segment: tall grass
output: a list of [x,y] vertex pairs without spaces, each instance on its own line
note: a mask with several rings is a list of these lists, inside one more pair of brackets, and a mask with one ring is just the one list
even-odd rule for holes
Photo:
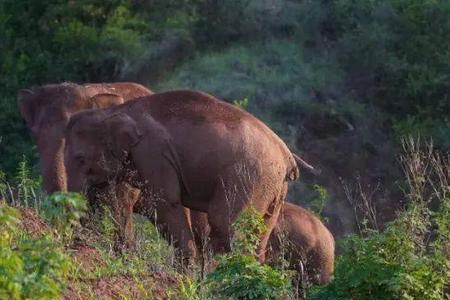
[[4,199],[9,204],[13,206],[20,206],[32,208],[38,211],[41,209],[46,196],[41,187],[41,179],[33,177],[27,161],[24,157],[18,167],[15,175],[12,180],[7,180],[6,176],[0,169],[0,199]]
[[[383,231],[375,227],[376,223],[362,220],[363,228],[362,235],[354,235],[342,241],[343,254],[338,257],[334,280],[324,288],[313,289],[310,299],[421,299],[428,300],[448,299],[450,295],[450,168],[450,154],[439,152],[433,149],[432,144],[423,144],[418,140],[408,138],[403,140],[403,152],[400,158],[405,177],[403,188],[408,203],[405,209],[399,212],[395,220],[385,225]],[[371,209],[366,197],[361,197],[362,204],[357,208],[370,211],[360,214],[366,218],[371,218]]]

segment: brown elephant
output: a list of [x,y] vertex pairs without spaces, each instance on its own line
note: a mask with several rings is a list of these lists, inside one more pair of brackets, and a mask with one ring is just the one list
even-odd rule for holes
[[261,261],[265,259],[265,251],[270,233],[274,226],[286,195],[288,181],[298,179],[299,171],[294,157],[282,140],[260,121],[250,114],[234,106],[221,101],[205,93],[187,90],[180,90],[151,95],[110,108],[85,111],[72,116],[66,131],[65,163],[68,176],[68,190],[80,191],[85,186],[97,186],[127,182],[142,189],[143,196],[134,207],[135,212],[152,217],[152,212],[157,211],[157,221],[165,232],[169,232],[187,256],[196,256],[192,231],[183,206],[207,213],[211,231],[211,244],[216,251],[230,250],[231,223],[243,209],[251,205],[264,216],[269,231],[261,239],[259,252]]
[[291,267],[296,268],[299,272],[303,267],[306,272],[308,279],[317,284],[324,284],[330,281],[334,267],[334,256],[335,244],[333,236],[323,223],[315,216],[310,212],[297,205],[286,202],[283,206],[277,223],[270,237],[269,245],[271,261],[284,252],[284,256],[288,261]]
[[22,116],[36,139],[40,158],[40,164],[45,190],[49,193],[66,190],[66,178],[63,155],[64,151],[64,130],[71,115],[82,110],[94,108],[103,108],[123,103],[134,98],[153,94],[150,90],[139,84],[128,82],[88,84],[79,85],[73,83],[51,84],[31,89],[23,89],[18,92],[18,105]]

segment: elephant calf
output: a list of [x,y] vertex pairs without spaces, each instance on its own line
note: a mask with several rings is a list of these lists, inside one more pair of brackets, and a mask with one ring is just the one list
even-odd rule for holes
[[[68,178],[68,190],[78,191],[95,186],[116,185],[125,182],[142,190],[142,197],[131,209],[127,207],[117,208],[128,214],[134,211],[152,218],[156,212],[156,220],[163,232],[172,236],[179,247],[186,256],[195,256],[195,243],[188,216],[185,212],[185,207],[207,213],[211,232],[211,242],[214,250],[220,252],[230,250],[231,224],[242,210],[251,206],[264,216],[268,231],[261,238],[259,253],[261,262],[265,260],[265,251],[270,233],[274,227],[287,192],[288,181],[295,180],[300,176],[296,160],[283,141],[264,124],[249,113],[202,92],[186,90],[177,90],[144,97],[113,107],[79,112],[71,117],[65,133],[66,144],[64,157]],[[121,219],[129,232],[132,224],[129,217],[122,215]]]
[[289,262],[291,266],[300,269],[302,263],[305,268],[309,279],[316,284],[324,284],[330,281],[334,267],[334,253],[335,245],[333,236],[321,221],[311,213],[299,206],[286,202],[283,207],[279,218],[270,238],[269,244],[272,251],[270,256],[273,260],[276,255],[280,255],[283,246],[285,253],[285,257]]

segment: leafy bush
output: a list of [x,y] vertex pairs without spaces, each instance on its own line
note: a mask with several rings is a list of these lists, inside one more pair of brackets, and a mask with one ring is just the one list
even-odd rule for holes
[[280,299],[289,293],[291,287],[289,278],[278,271],[267,265],[261,265],[254,256],[242,255],[232,255],[222,257],[216,269],[207,276],[210,292],[215,296],[219,295],[228,299]]
[[247,255],[255,255],[258,247],[260,238],[267,230],[265,225],[264,220],[257,211],[253,208],[248,208],[242,212],[232,225],[234,231],[234,235],[232,243],[232,248],[235,253]]
[[220,258],[217,268],[207,276],[206,283],[211,294],[215,297],[219,296],[228,299],[279,299],[288,294],[290,287],[290,279],[287,275],[280,272],[267,265],[263,265],[257,261],[256,254],[259,238],[266,230],[263,218],[251,207],[242,213],[233,224],[235,235],[233,242],[233,249],[231,254],[225,255]]
[[78,225],[81,217],[83,216],[87,209],[86,199],[80,193],[74,193],[56,192],[49,196],[47,200],[44,204],[43,212],[47,220],[53,225],[56,230],[55,232],[64,239],[70,239],[72,236],[74,226]]
[[[450,295],[450,252],[450,240],[448,235],[450,226],[450,180],[448,176],[450,168],[449,157],[433,153],[430,149],[420,150],[413,142],[407,142],[408,151],[402,158],[409,189],[407,195],[410,201],[409,207],[394,221],[387,224],[384,231],[366,229],[366,236],[351,236],[343,242],[344,254],[338,257],[333,281],[326,287],[315,290],[310,298],[317,299],[448,299]],[[432,204],[437,207],[433,210],[428,207]]]
[[0,298],[5,299],[54,299],[59,296],[64,286],[64,283],[71,265],[69,258],[64,254],[59,247],[50,236],[46,235],[39,238],[32,238],[19,229],[19,213],[14,209],[0,202]]

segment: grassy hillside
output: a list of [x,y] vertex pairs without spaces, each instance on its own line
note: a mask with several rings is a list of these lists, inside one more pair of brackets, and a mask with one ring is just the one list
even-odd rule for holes
[[[189,88],[203,90],[230,102],[240,103],[245,99],[245,108],[264,121],[287,142],[291,149],[300,154],[323,173],[319,176],[314,176],[310,173],[303,172],[301,181],[293,184],[290,189],[289,199],[310,208],[320,201],[325,201],[325,214],[334,233],[340,235],[356,231],[353,219],[353,209],[349,203],[342,187],[342,181],[353,181],[356,176],[361,176],[363,184],[377,185],[381,181],[384,195],[398,193],[396,186],[392,183],[398,179],[399,167],[393,158],[397,143],[384,124],[389,118],[387,114],[378,108],[368,104],[347,92],[345,72],[333,57],[312,55],[311,50],[303,46],[301,38],[271,39],[246,45],[233,46],[226,49],[199,55],[188,61],[174,71],[172,75],[153,86],[157,90],[166,90],[178,88]],[[393,218],[392,214],[379,207],[379,219],[386,220]],[[383,205],[380,194],[374,200],[377,206]],[[388,211],[392,211],[398,204],[392,204]],[[323,190],[327,195],[320,194],[318,190]],[[385,144],[380,144],[378,140],[383,140]]]
[[[0,2],[0,287],[0,298],[25,299],[86,298],[145,299],[292,299],[302,297],[316,299],[449,299],[450,281],[449,226],[450,72],[450,2],[446,0],[388,0],[366,1],[342,0],[226,0],[172,0],[52,1],[4,0]],[[289,187],[289,201],[299,203],[317,213],[340,241],[334,281],[324,287],[313,287],[306,281],[292,283],[284,261],[272,268],[258,264],[253,256],[239,251],[213,259],[207,253],[207,263],[198,262],[188,267],[180,264],[176,250],[167,243],[148,220],[137,217],[137,249],[123,253],[115,251],[115,226],[108,214],[90,215],[90,221],[80,227],[79,218],[85,212],[80,196],[48,197],[41,190],[37,147],[17,108],[16,96],[19,89],[71,80],[78,83],[120,81],[139,81],[157,91],[182,88],[203,90],[242,107],[263,120],[297,153],[322,172],[316,175],[303,171],[300,180]],[[409,135],[415,142],[402,142]],[[433,150],[424,145],[433,140]],[[219,272],[210,273],[217,263]]]
[[[36,188],[30,178],[22,178],[19,185],[0,186],[1,195],[7,199],[0,202],[0,298],[11,299],[195,299],[201,300],[218,299],[406,299],[442,300],[449,296],[450,269],[449,240],[450,220],[449,174],[450,165],[449,156],[443,156],[429,148],[422,148],[412,140],[404,142],[405,153],[400,157],[408,184],[405,191],[410,203],[405,209],[398,211],[397,218],[380,230],[373,216],[371,202],[361,207],[365,220],[359,223],[361,235],[353,235],[338,241],[339,253],[336,262],[334,280],[322,287],[312,285],[305,277],[296,278],[282,257],[278,258],[273,266],[260,265],[254,256],[257,237],[264,230],[263,219],[249,209],[236,220],[234,227],[237,232],[232,242],[232,253],[213,257],[209,251],[202,251],[201,259],[185,265],[174,248],[163,239],[154,225],[142,216],[135,215],[135,247],[127,250],[117,248],[115,223],[107,206],[98,212],[86,211],[85,199],[77,194],[58,193],[46,198],[39,198],[26,192]],[[16,195],[13,201],[10,195]]]

